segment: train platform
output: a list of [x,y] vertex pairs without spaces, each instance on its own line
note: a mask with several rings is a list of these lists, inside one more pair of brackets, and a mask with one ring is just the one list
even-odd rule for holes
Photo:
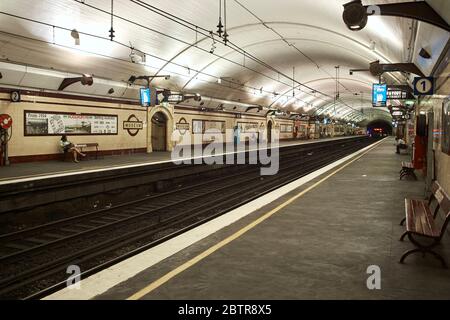
[[[424,181],[400,181],[398,173],[401,162],[407,160],[409,156],[395,154],[394,139],[388,138],[340,160],[209,222],[81,281],[79,289],[66,288],[49,296],[44,299],[292,299],[450,299],[450,271],[441,267],[439,261],[430,256],[411,255],[405,264],[399,263],[402,252],[413,248],[412,243],[398,241],[405,229],[398,224],[404,216],[404,197],[425,197]],[[370,291],[367,285],[373,267],[379,270],[381,288]],[[439,250],[446,259],[450,259],[450,246],[446,235]]]
[[[145,166],[171,162],[171,152],[154,152],[149,154],[145,153],[140,153],[128,155],[105,156],[99,159],[89,158],[93,160],[80,161],[79,163],[59,161],[45,161],[22,163],[13,164],[9,166],[0,167],[0,185],[31,180],[37,180],[59,176],[80,174],[98,171],[121,169],[140,166]],[[313,140],[285,141],[280,142],[280,147],[297,145],[320,142],[351,138],[353,137],[337,137],[335,138],[329,138]]]

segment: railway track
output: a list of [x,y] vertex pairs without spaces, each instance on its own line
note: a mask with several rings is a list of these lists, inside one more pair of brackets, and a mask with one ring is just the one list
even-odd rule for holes
[[229,166],[230,174],[222,174],[208,180],[189,183],[169,192],[151,195],[145,198],[90,212],[12,233],[0,235],[0,263],[2,267],[0,274],[0,298],[22,298],[30,296],[35,297],[48,292],[47,288],[58,289],[67,277],[66,266],[75,264],[92,273],[112,263],[165,240],[211,219],[343,157],[372,143],[368,138],[346,141],[338,141],[307,145],[300,148],[291,148],[284,150],[280,155],[280,173],[274,176],[260,176],[260,167],[255,165],[240,166],[238,171],[231,171],[236,166]]

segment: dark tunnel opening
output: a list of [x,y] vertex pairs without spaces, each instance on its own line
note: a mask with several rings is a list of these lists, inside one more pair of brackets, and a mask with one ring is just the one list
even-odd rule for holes
[[391,123],[385,120],[378,119],[378,120],[371,121],[367,126],[367,133],[372,136],[379,136],[392,135],[393,133],[393,127]]

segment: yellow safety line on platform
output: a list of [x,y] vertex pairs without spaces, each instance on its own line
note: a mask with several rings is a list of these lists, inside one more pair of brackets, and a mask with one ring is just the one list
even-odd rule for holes
[[377,142],[377,143],[361,155],[350,161],[311,186],[297,194],[251,223],[241,229],[235,233],[188,261],[153,282],[136,293],[127,298],[127,300],[137,300],[148,294],[179,274],[191,267],[221,248],[235,240],[244,234],[269,218],[282,209],[289,205],[296,200],[345,168],[354,162],[358,160],[377,147],[386,139]]

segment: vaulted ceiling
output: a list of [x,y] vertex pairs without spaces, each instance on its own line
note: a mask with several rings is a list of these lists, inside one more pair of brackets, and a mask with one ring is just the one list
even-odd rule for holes
[[[349,74],[350,69],[366,69],[371,61],[379,60],[383,63],[415,62],[426,75],[430,74],[449,39],[449,33],[432,25],[403,18],[389,17],[370,17],[366,28],[358,32],[349,31],[342,19],[343,5],[349,0],[165,0],[114,0],[114,42],[109,39],[111,24],[111,0],[1,0],[0,5],[0,59],[75,73],[86,73],[110,80],[126,82],[131,75],[171,75],[170,79],[154,78],[152,85],[177,91],[200,93],[205,96],[265,106],[296,112],[322,113],[334,117],[358,121],[370,118],[390,118],[386,109],[373,110],[371,103],[371,86],[379,80],[367,72]],[[226,4],[226,22],[229,42],[226,46],[217,35],[212,39],[208,31],[216,32],[219,13],[219,3]],[[450,0],[429,0],[429,4],[448,22],[450,21]],[[146,54],[145,64],[132,63],[130,59],[131,47]],[[385,79],[391,83],[406,83],[411,80],[402,74],[390,74]],[[433,54],[431,59],[426,60],[417,55],[421,48],[425,48]],[[71,32],[75,28],[80,36],[80,45],[75,45]],[[402,2],[382,0],[363,0],[364,4]],[[335,102],[336,87],[340,98]],[[225,13],[222,8],[222,20]]]

